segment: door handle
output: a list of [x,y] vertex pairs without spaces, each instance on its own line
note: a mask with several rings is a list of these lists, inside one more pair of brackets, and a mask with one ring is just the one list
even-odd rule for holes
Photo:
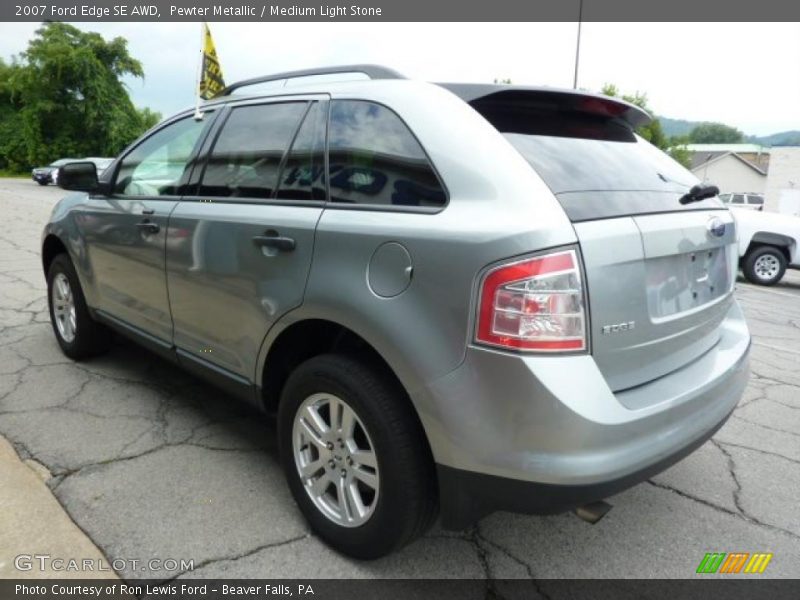
[[153,208],[146,208],[142,210],[142,214],[145,215],[153,215],[155,211]]
[[153,222],[148,219],[143,220],[143,221],[136,223],[136,227],[142,231],[149,233],[158,233],[160,230],[160,226],[156,223]]
[[264,235],[258,235],[253,237],[252,239],[255,245],[262,247],[274,248],[283,251],[293,251],[296,246],[295,238],[280,236],[277,231],[271,230],[267,230]]

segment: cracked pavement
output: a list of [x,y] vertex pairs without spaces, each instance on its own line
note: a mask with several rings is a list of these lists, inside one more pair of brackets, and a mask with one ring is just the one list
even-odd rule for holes
[[[33,459],[49,470],[48,486],[71,518],[110,559],[194,559],[195,570],[185,574],[123,569],[123,578],[219,577],[548,578],[602,577],[691,578],[705,551],[775,553],[764,577],[800,577],[800,349],[800,273],[791,271],[776,288],[760,288],[739,282],[737,292],[754,336],[751,383],[732,417],[712,440],[682,462],[649,481],[610,499],[615,508],[599,523],[591,527],[571,514],[537,517],[496,513],[466,532],[454,534],[436,527],[424,538],[392,556],[373,562],[353,561],[334,553],[310,533],[287,489],[278,463],[273,424],[216,390],[127,341],[118,340],[108,355],[78,364],[61,355],[49,323],[39,252],[41,228],[62,191],[53,187],[42,188],[28,180],[0,179],[0,206],[7,225],[0,234],[0,434],[12,442],[22,459]],[[532,591],[546,592],[546,582],[532,583]]]

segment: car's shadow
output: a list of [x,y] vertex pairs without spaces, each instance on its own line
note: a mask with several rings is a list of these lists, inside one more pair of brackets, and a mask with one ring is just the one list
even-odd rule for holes
[[268,414],[187,372],[180,366],[147,350],[120,336],[116,336],[109,353],[85,363],[89,371],[104,377],[110,369],[114,376],[135,384],[145,385],[156,390],[161,404],[158,409],[156,423],[165,428],[165,445],[195,444],[201,446],[213,438],[207,445],[220,449],[235,448],[261,449],[271,461],[279,462],[275,415]]

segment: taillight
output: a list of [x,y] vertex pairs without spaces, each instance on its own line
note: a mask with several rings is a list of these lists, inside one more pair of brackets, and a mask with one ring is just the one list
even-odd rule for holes
[[564,250],[502,265],[488,272],[484,278],[481,289],[476,342],[513,349],[549,352],[578,351],[586,349],[586,314],[578,254],[573,250]]

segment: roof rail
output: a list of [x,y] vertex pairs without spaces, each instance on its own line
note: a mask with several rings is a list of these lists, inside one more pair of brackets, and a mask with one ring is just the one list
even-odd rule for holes
[[356,64],[309,69],[286,72],[254,78],[236,82],[228,86],[221,92],[220,96],[230,95],[234,90],[244,87],[269,82],[311,76],[335,74],[340,73],[363,73],[371,79],[406,79],[403,75],[389,68],[378,65],[366,64]]

